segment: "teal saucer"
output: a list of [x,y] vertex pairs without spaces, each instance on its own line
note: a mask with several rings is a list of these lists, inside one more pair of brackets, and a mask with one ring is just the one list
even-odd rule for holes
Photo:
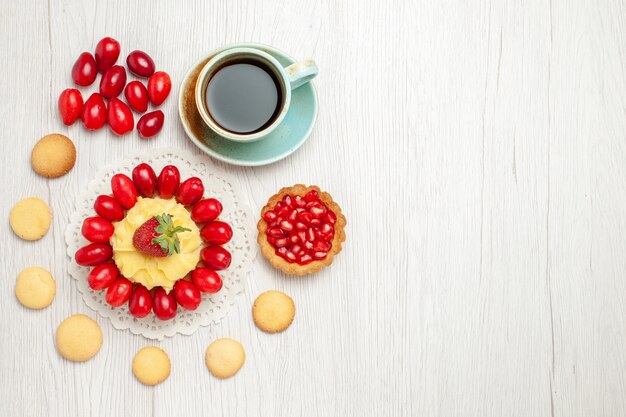
[[215,133],[205,124],[196,108],[195,99],[195,87],[198,76],[204,65],[215,55],[227,49],[235,47],[244,47],[257,48],[266,52],[278,60],[282,65],[287,66],[297,62],[293,58],[281,51],[266,45],[251,43],[238,43],[215,50],[197,62],[189,71],[182,82],[179,93],[179,114],[185,131],[193,143],[210,156],[231,164],[243,166],[259,166],[274,163],[288,156],[297,150],[309,137],[316,119],[317,111],[317,100],[315,91],[311,82],[293,90],[290,108],[284,120],[272,133],[262,140],[251,143],[237,143],[224,138]]

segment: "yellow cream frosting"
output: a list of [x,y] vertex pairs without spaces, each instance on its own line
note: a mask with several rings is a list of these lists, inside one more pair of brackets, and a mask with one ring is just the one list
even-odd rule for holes
[[[122,275],[132,281],[143,284],[147,289],[160,286],[168,292],[172,289],[175,282],[182,278],[195,268],[200,259],[201,241],[199,229],[184,206],[177,203],[175,199],[145,198],[139,197],[134,207],[127,211],[126,216],[123,220],[113,223],[115,230],[110,240],[113,250],[113,258]],[[153,257],[142,254],[133,245],[133,237],[135,230],[152,217],[165,213],[169,214],[172,218],[175,226],[181,226],[191,230],[178,233],[180,241],[180,253],[175,253],[167,257]]]

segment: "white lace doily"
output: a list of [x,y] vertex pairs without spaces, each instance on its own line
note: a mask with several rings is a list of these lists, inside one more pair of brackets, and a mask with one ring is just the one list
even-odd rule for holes
[[[132,157],[100,169],[89,184],[88,188],[78,199],[65,234],[67,253],[70,258],[69,273],[76,280],[76,284],[86,304],[102,316],[110,319],[116,329],[128,329],[132,332],[151,339],[162,339],[179,333],[189,335],[196,331],[199,327],[217,323],[225,317],[234,302],[235,296],[245,288],[248,275],[257,252],[255,220],[247,204],[247,199],[240,189],[238,181],[219,168],[208,163],[206,159],[175,149],[158,149]],[[203,301],[195,311],[188,311],[179,306],[176,317],[172,320],[162,321],[156,318],[153,313],[142,319],[134,318],[129,312],[127,304],[115,309],[105,302],[106,291],[94,291],[88,286],[87,278],[91,268],[78,265],[73,258],[76,250],[89,243],[80,233],[84,218],[96,215],[92,206],[98,195],[111,193],[110,184],[111,177],[117,173],[124,173],[130,177],[133,168],[143,161],[154,167],[157,175],[165,165],[175,165],[181,172],[181,181],[193,176],[201,177],[205,188],[205,197],[214,197],[221,201],[224,208],[220,218],[230,224],[234,232],[232,240],[224,246],[232,253],[232,262],[229,268],[219,272],[223,280],[223,287],[221,291],[213,295],[203,294]]]

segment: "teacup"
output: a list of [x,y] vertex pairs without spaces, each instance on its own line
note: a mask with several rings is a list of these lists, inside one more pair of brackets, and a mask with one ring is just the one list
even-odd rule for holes
[[291,103],[291,91],[312,80],[319,73],[316,64],[310,60],[301,61],[284,68],[274,57],[259,49],[244,47],[235,47],[221,52],[207,62],[199,74],[195,89],[195,100],[198,111],[204,121],[214,132],[223,137],[236,142],[252,142],[260,140],[267,136],[281,123],[288,111]]

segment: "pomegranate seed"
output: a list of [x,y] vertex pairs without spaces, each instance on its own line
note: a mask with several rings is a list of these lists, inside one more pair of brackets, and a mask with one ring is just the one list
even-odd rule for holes
[[317,252],[327,252],[331,249],[332,245],[329,243],[323,240],[318,239],[313,242],[313,250]]
[[295,228],[298,230],[305,230],[309,227],[307,225],[301,222],[296,222],[295,224]]
[[311,226],[316,227],[320,226],[322,223],[322,221],[320,219],[314,218],[309,223]]
[[306,242],[307,241],[306,237],[306,233],[303,231],[301,231],[297,233],[297,237],[298,236],[300,241],[302,242]]
[[302,249],[302,247],[300,245],[296,244],[291,247],[291,252],[295,253],[293,254],[298,254]]
[[299,195],[294,197],[294,203],[297,207],[302,208],[306,205],[306,201],[300,196]]
[[321,232],[324,234],[326,234],[330,233],[333,229],[333,227],[329,224],[326,223],[321,226],[320,231]]
[[320,228],[316,230],[316,235],[317,237],[327,241],[331,241],[334,236],[334,231],[333,227],[328,224],[323,224]]
[[315,190],[311,190],[304,196],[304,200],[307,202],[315,201],[319,199],[319,196],[317,191]]
[[297,261],[300,265],[305,265],[313,261],[313,258],[309,255],[307,254],[303,254],[305,255],[300,256]]
[[325,235],[321,238],[327,242],[332,243],[334,236],[334,232],[332,232],[330,233]]
[[270,244],[274,246],[276,241],[276,238],[275,237],[267,236],[267,239]]
[[326,220],[329,224],[333,225],[335,224],[337,219],[336,215],[333,211],[329,210],[328,211],[326,215]]
[[287,260],[292,263],[296,261],[296,256],[293,252],[289,251],[287,251],[285,255]]
[[[277,248],[287,247],[288,242],[287,238],[279,238],[281,239],[276,239],[274,246]],[[322,250],[324,249],[320,249],[318,250]]]
[[304,244],[307,249],[312,250],[313,248],[313,243],[309,241],[305,241]]
[[277,237],[275,238],[283,237],[283,233],[281,229],[277,227],[271,227],[273,228],[269,228],[267,231],[268,236]]
[[285,205],[289,207],[292,207],[292,203],[293,204],[291,196],[287,195],[285,195],[282,200]]
[[289,214],[288,218],[291,222],[295,222],[296,220],[298,215],[298,211],[295,209]]
[[298,235],[292,235],[290,238],[291,243],[292,243],[296,244],[301,242],[301,241]]
[[275,251],[275,254],[281,257],[286,259],[286,256],[288,249],[285,247],[281,248],[280,248]]
[[309,210],[310,212],[313,216],[314,217],[318,219],[322,218],[326,213],[327,211],[326,207],[320,204],[318,205],[313,205]]
[[278,211],[284,207],[284,203],[281,201],[277,202],[274,208],[275,211]]
[[266,222],[270,223],[276,220],[277,216],[275,212],[271,210],[267,211],[266,211],[263,216]]
[[326,257],[327,255],[327,253],[322,251],[318,251],[313,253],[313,257],[316,259],[322,259]]
[[310,224],[311,220],[313,219],[312,215],[308,212],[300,212],[298,216],[300,220],[301,221],[306,224]]
[[315,239],[315,235],[314,230],[313,228],[309,228],[307,231],[306,241],[313,242]]
[[294,227],[293,224],[286,220],[284,220],[280,223],[280,227],[283,231],[288,232],[292,231]]
[[309,209],[315,205],[319,204],[318,201],[311,201],[307,203],[305,207],[308,210]]
[[288,207],[284,207],[277,213],[279,217],[286,218],[290,213],[290,208]]

